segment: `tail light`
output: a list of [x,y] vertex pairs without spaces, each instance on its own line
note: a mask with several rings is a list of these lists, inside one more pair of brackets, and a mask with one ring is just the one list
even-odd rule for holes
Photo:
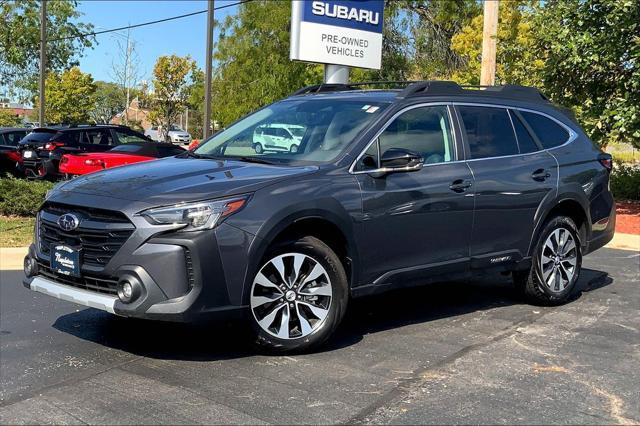
[[613,167],[613,160],[611,155],[606,153],[603,153],[598,156],[598,160],[602,166],[608,170],[609,171],[611,171]]
[[63,156],[61,160],[61,164],[67,163],[69,160],[67,156]]
[[44,145],[44,149],[48,151],[52,151],[59,147],[64,146],[64,143],[58,142],[49,142]]
[[90,166],[96,166],[100,167],[105,168],[106,166],[104,161],[99,159],[89,159],[85,160],[85,165]]

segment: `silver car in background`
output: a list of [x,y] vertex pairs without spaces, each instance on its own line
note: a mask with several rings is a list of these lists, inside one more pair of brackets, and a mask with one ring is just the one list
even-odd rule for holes
[[[184,130],[177,126],[171,126],[168,132],[166,141],[171,143],[189,145],[187,144],[191,143],[192,138],[190,134]],[[145,135],[153,140],[163,142],[165,141],[163,133],[161,127],[159,130],[158,126],[154,126],[144,131]]]

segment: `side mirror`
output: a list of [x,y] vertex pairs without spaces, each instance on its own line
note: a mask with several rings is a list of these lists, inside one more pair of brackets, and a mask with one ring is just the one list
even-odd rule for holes
[[387,171],[388,173],[395,172],[407,172],[420,170],[424,163],[424,158],[418,153],[409,150],[398,148],[391,148],[383,153],[381,159],[381,169]]

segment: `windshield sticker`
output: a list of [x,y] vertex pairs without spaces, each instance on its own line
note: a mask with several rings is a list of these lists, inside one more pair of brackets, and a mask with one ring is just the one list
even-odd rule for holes
[[372,106],[370,105],[365,105],[360,109],[365,110],[366,110],[370,108]]
[[364,112],[370,113],[373,113],[377,111],[380,108],[377,106],[373,106],[369,108]]

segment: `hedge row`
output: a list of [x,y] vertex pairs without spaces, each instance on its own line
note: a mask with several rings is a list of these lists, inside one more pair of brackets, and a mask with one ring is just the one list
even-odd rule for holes
[[40,205],[43,201],[47,191],[53,187],[54,183],[47,181],[39,181],[11,178],[0,178],[0,215],[9,216],[35,216]]
[[[38,208],[44,199],[46,192],[52,188],[54,184],[47,181],[37,181],[12,178],[0,178],[0,215],[9,216],[35,216]],[[633,166],[621,164],[615,166],[614,170],[611,177],[611,190],[616,198],[622,200],[640,200],[640,165]]]

